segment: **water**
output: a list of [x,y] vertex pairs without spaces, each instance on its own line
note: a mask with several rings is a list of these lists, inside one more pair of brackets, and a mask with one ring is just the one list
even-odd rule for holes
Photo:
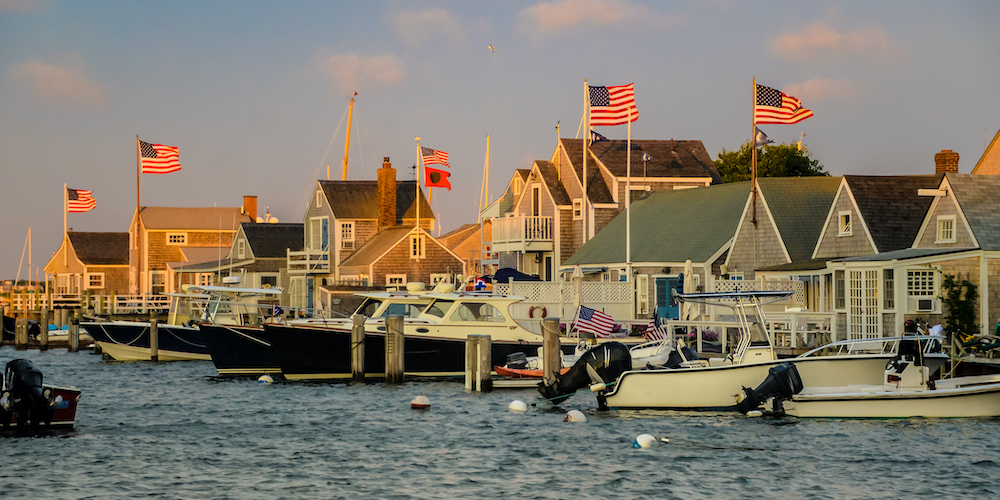
[[[221,379],[210,362],[109,363],[90,353],[16,351],[9,347],[0,348],[0,366],[20,356],[33,360],[50,384],[77,385],[83,392],[75,430],[50,436],[0,437],[0,497],[60,499],[101,498],[265,499],[362,498],[407,499],[495,498],[548,499],[793,497],[812,498],[988,497],[1000,494],[1000,419],[867,421],[748,418],[736,414],[653,411],[597,412],[593,395],[579,393],[558,408],[539,400],[534,389],[498,390],[488,394],[467,394],[461,381],[411,382],[402,385],[280,382],[267,386],[248,379]],[[672,441],[650,449],[631,449],[634,438],[643,432]],[[433,404],[427,411],[411,410],[408,402],[422,392]],[[563,423],[562,418],[572,408],[588,414],[587,423]],[[511,413],[506,407],[515,399],[537,404],[524,413]]]

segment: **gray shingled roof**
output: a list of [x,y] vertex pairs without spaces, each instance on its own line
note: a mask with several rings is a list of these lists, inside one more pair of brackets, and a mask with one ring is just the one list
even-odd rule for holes
[[761,194],[770,209],[773,220],[781,236],[792,262],[810,259],[841,181],[839,177],[824,177],[774,177],[758,178]]
[[[655,140],[633,139],[631,163],[633,176],[639,175],[645,167],[646,177],[712,177],[713,184],[722,183],[721,178],[707,150],[700,140]],[[591,151],[608,169],[616,177],[625,177],[627,170],[627,140],[611,140],[604,142],[596,142],[591,144]],[[577,168],[582,161],[582,140],[562,139],[571,160]],[[647,153],[653,158],[644,164],[642,160],[643,153]],[[577,154],[569,154],[570,146]]]
[[248,214],[241,213],[241,207],[142,207],[140,212],[144,227],[148,230],[230,230],[235,231],[241,222],[253,222]]
[[304,242],[304,223],[243,223],[242,228],[255,258],[281,258],[286,257],[286,248],[296,252],[302,250]]
[[563,185],[560,179],[560,174],[557,169],[556,165],[551,162],[539,160],[535,162],[543,180],[552,197],[555,204],[566,206],[573,204]]
[[381,230],[367,241],[339,265],[344,267],[370,265],[383,254],[396,245],[414,229],[414,226],[397,226]]
[[68,235],[77,258],[86,265],[129,265],[129,251],[128,247],[129,233],[109,232],[69,232]]
[[875,262],[927,257],[976,250],[973,248],[909,248],[905,249],[867,255],[835,259],[830,260],[834,262]]
[[918,189],[935,189],[940,185],[942,174],[932,175],[889,176],[844,176],[879,253],[908,248],[912,246],[930,206],[933,201],[933,197],[917,195]]
[[[320,180],[319,182],[336,217],[344,219],[378,219],[378,181],[340,181]],[[404,217],[414,218],[416,210],[413,202],[416,195],[416,181],[397,181],[396,199],[397,203],[397,224],[401,224]],[[433,213],[421,189],[421,218],[433,218]]]
[[986,175],[960,174],[948,172],[946,175],[962,210],[982,250],[992,251],[1000,250],[1000,198],[1000,176]]
[[[649,196],[632,204],[632,262],[683,262],[689,258],[695,262],[705,262],[727,244],[735,233],[750,190],[750,182],[742,182],[687,189],[651,192]],[[625,238],[626,216],[623,212],[565,262],[566,265],[599,265],[625,262]]]

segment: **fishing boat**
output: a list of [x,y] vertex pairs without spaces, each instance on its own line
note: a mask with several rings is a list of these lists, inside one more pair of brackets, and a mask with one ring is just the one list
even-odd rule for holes
[[[208,360],[212,359],[199,323],[246,326],[258,325],[272,317],[277,310],[273,305],[259,303],[259,299],[270,299],[283,292],[276,288],[246,288],[223,286],[204,286],[186,285],[183,292],[165,294],[172,298],[167,321],[157,324],[157,352],[159,361]],[[133,321],[99,321],[81,323],[103,353],[118,361],[150,360],[150,323]]]
[[[678,345],[686,357],[696,357],[695,353],[684,345],[683,341],[676,342],[672,339],[666,338],[631,346],[628,351],[631,358],[631,366],[668,366],[675,367],[684,362],[684,358],[678,350]],[[500,376],[507,378],[540,378],[544,376],[541,351],[538,356],[526,356],[522,353],[515,353],[508,356],[505,365],[496,365],[493,370]],[[573,355],[561,355],[561,369],[560,374],[565,374],[578,360],[584,353],[597,345],[597,341],[582,341],[577,344]]]
[[[469,335],[490,335],[492,343],[492,359],[507,359],[508,355],[518,352],[533,356],[542,344],[542,335],[532,331],[513,318],[510,309],[513,304],[523,301],[525,297],[487,293],[455,291],[453,286],[446,285],[422,296],[429,302],[417,315],[404,321],[404,369],[407,374],[425,376],[456,376],[465,374],[465,345]],[[350,327],[321,327],[314,323],[309,325],[266,325],[266,331],[286,379],[321,379],[346,377],[351,375]],[[365,321],[365,372],[375,374],[384,373],[385,317]],[[563,354],[571,354],[582,339],[578,337],[560,337]],[[636,344],[643,339],[617,339]]]
[[754,409],[762,405],[770,412],[798,417],[843,418],[893,418],[926,417],[943,418],[1000,416],[1000,374],[969,376],[935,380],[931,379],[931,371],[925,364],[921,343],[929,339],[912,337],[902,341],[897,354],[885,365],[881,384],[846,384],[834,386],[817,386],[805,384],[802,380],[795,361],[783,363],[770,369],[767,377],[756,389],[743,388],[743,398],[736,408],[741,411]]
[[[580,370],[581,375],[571,380],[572,371],[553,383],[538,388],[544,397],[558,400],[567,398],[579,389],[589,386],[597,395],[598,404],[601,409],[646,409],[721,410],[735,408],[743,387],[753,387],[768,375],[769,369],[785,361],[776,356],[772,339],[762,326],[766,320],[762,305],[786,299],[793,291],[740,291],[730,292],[676,294],[679,299],[728,307],[734,311],[740,340],[733,352],[724,358],[698,359],[684,356],[684,361],[674,368],[667,367],[647,369],[621,362],[623,369],[603,372],[600,377],[591,376],[592,371]],[[895,356],[901,337],[843,341],[810,351],[795,359],[798,371],[807,386],[880,383],[886,363]],[[924,360],[932,373],[943,365],[948,356],[928,342]],[[581,357],[580,363],[596,364],[595,357]]]
[[15,428],[19,430],[27,429],[31,430],[69,428],[74,426],[77,407],[82,392],[74,387],[66,387],[43,384],[43,373],[28,359],[15,359],[6,364],[0,391],[0,426],[5,429]]

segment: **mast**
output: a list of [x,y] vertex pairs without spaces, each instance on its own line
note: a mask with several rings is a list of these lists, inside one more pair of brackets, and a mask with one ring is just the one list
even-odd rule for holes
[[483,276],[485,268],[483,263],[484,239],[484,222],[483,211],[489,201],[487,196],[488,188],[489,168],[490,134],[487,135],[486,155],[484,167],[484,171],[479,202],[479,217],[480,223],[479,234],[480,238],[479,259],[479,273],[477,277]]
[[348,123],[346,132],[345,145],[342,180],[346,181],[347,179],[348,162],[350,137],[353,111],[354,97],[358,92],[354,92],[349,104]]

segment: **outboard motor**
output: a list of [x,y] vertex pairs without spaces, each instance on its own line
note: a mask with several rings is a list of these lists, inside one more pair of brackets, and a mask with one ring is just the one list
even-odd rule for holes
[[516,352],[507,355],[506,360],[506,366],[511,369],[526,369],[528,365],[527,358],[526,354],[522,352]]
[[[555,378],[552,384],[546,385],[545,381],[541,382],[538,389],[542,396],[558,404],[565,400],[578,390],[594,383],[616,380],[623,373],[631,369],[631,357],[628,347],[618,342],[607,342],[599,345],[585,352],[571,368],[564,374]],[[597,375],[601,380],[593,380],[592,373]]]
[[669,354],[667,361],[664,366],[667,368],[674,369],[683,367],[685,362],[695,361],[699,359],[695,351],[685,345],[678,350],[676,349]]
[[804,388],[794,363],[785,362],[769,369],[769,376],[755,389],[743,388],[745,396],[735,408],[743,414],[758,407],[765,401],[772,398],[776,398],[780,400],[788,400]]
[[24,359],[16,359],[7,363],[3,381],[3,390],[0,396],[0,423],[5,427],[9,426],[15,413],[18,417],[18,427],[27,426],[36,427],[44,421],[47,425],[51,420],[54,413],[42,384],[43,378],[42,372],[36,368],[30,360]]

